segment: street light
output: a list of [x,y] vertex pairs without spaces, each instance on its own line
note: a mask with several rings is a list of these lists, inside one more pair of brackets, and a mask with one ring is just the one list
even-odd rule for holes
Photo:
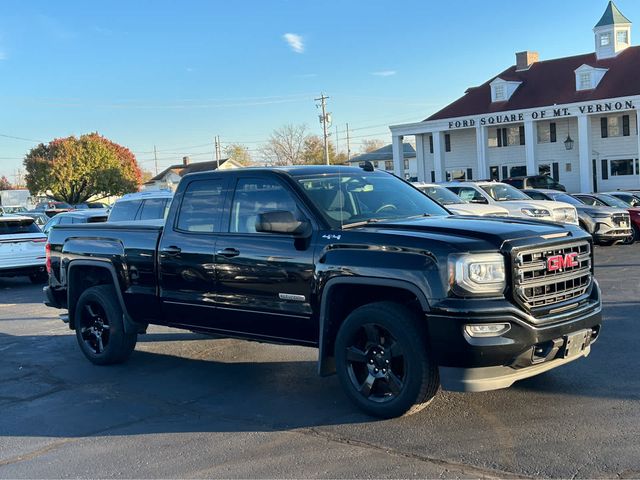
[[566,150],[572,150],[574,145],[574,142],[568,133],[566,140],[565,139],[564,143]]

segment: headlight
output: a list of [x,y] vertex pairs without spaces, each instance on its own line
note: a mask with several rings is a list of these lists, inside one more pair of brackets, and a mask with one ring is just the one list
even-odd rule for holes
[[504,257],[498,253],[488,253],[486,254],[457,254],[449,256],[449,284],[451,288],[455,293],[480,295],[499,294],[503,292],[506,285],[506,270]]
[[521,212],[528,216],[539,218],[546,217],[551,217],[551,214],[549,210],[538,208],[523,208],[522,207]]

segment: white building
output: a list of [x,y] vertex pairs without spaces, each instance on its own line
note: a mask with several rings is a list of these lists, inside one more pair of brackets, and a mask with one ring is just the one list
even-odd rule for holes
[[479,86],[468,89],[463,96],[422,122],[391,126],[394,168],[396,175],[405,177],[403,156],[401,146],[405,137],[415,135],[418,180],[423,181],[444,181],[451,178],[465,179],[499,179],[527,174],[548,173],[561,182],[572,192],[602,191],[640,187],[638,117],[640,100],[640,47],[631,45],[631,23],[610,1],[602,17],[594,28],[595,52],[552,60],[540,61],[536,52],[521,52],[516,54],[516,64]]
[[[353,166],[356,166],[362,162],[369,161],[377,169],[383,169],[391,172],[395,171],[393,159],[393,152],[392,145],[387,145],[378,149],[355,156],[348,160],[348,163]],[[413,146],[408,143],[403,143],[403,171],[402,178],[412,181],[417,180],[417,169],[416,152]]]

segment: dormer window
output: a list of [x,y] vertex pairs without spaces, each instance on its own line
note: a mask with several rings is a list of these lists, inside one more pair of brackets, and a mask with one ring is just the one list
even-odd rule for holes
[[591,85],[592,85],[591,78],[591,73],[581,73],[579,76],[579,83],[578,90],[587,90],[592,88]]
[[581,91],[595,89],[609,69],[601,68],[597,68],[584,64],[575,70],[576,82],[576,91]]
[[516,81],[510,81],[504,80],[498,77],[490,83],[491,91],[491,102],[499,102],[508,101],[513,94],[522,82]]
[[610,43],[610,34],[608,33],[604,34],[601,34],[600,37],[600,46],[608,46]]

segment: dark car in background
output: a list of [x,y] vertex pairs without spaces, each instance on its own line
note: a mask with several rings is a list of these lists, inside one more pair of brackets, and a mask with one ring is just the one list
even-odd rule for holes
[[105,209],[109,208],[109,205],[101,202],[86,202],[82,203],[73,205],[74,210],[75,209]]
[[535,175],[529,176],[510,177],[502,181],[504,182],[522,190],[527,189],[545,189],[556,190],[566,192],[566,187],[549,175]]
[[134,193],[125,195],[114,203],[109,214],[108,222],[113,222],[142,220],[156,220],[165,218],[173,197],[173,192],[168,190],[156,190]]
[[600,193],[592,193],[590,194],[575,194],[574,196],[589,205],[606,206],[627,210],[630,216],[631,224],[634,234],[634,240],[640,240],[640,207],[632,207],[630,206],[622,200],[612,195]]
[[37,204],[33,211],[45,213],[50,218],[55,216],[55,215],[73,210],[73,207],[69,204],[64,202],[54,201],[45,201]]
[[640,192],[632,193],[634,192],[616,191],[614,192],[605,192],[605,193],[621,200],[631,207],[640,207]]
[[584,229],[594,237],[594,241],[601,244],[608,244],[631,241],[633,234],[631,223],[630,216],[626,209],[597,205],[588,205],[574,196],[556,190],[542,189],[527,189],[522,191],[532,198],[538,200],[562,201],[575,206],[578,213],[580,227]]
[[106,222],[108,217],[108,212],[104,209],[85,209],[83,210],[76,210],[59,214],[50,219],[42,229],[44,233],[48,235],[52,227],[56,225],[90,223],[97,223]]

